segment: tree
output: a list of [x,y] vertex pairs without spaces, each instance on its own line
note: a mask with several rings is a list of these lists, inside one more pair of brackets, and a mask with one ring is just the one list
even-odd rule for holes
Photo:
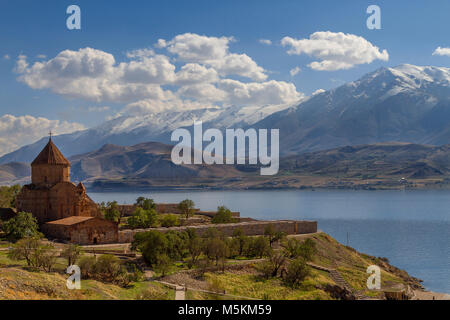
[[189,267],[191,267],[197,263],[198,259],[202,253],[203,251],[203,240],[197,237],[193,237],[195,238],[189,238],[187,247],[191,258],[191,263],[189,263]]
[[28,266],[32,266],[33,264],[33,255],[35,250],[39,245],[40,243],[38,238],[24,238],[20,240],[19,240],[8,253],[8,257],[13,260],[26,260]]
[[47,272],[51,272],[56,262],[58,255],[58,253],[54,246],[49,244],[40,244],[33,252],[33,256],[34,266],[42,269]]
[[111,221],[116,222],[120,224],[122,218],[122,214],[119,209],[117,201],[114,201],[110,202],[105,203],[107,204],[102,203],[101,202],[100,209],[105,219]]
[[140,250],[144,259],[149,265],[153,266],[157,264],[159,258],[162,254],[166,254],[168,246],[168,242],[166,237],[163,233],[156,231],[150,231],[143,233],[139,240],[141,244],[137,246]]
[[135,206],[139,207],[145,210],[152,210],[150,209],[156,210],[156,205],[153,199],[142,197],[138,197],[135,203]]
[[232,216],[232,213],[227,207],[223,206],[219,206],[218,209],[217,213],[214,215],[211,221],[211,222],[216,224],[223,223],[230,223],[234,222],[234,220]]
[[178,208],[180,211],[186,218],[187,219],[195,213],[195,205],[193,201],[188,199],[185,199],[178,204]]
[[81,253],[81,247],[75,244],[70,244],[62,251],[61,256],[61,257],[66,258],[68,262],[68,266],[74,265],[78,259]]
[[31,238],[35,237],[39,238],[43,236],[38,230],[38,226],[36,218],[30,213],[23,212],[19,212],[15,217],[4,223],[2,227],[6,234],[6,236],[9,240],[14,242],[23,238]]
[[15,185],[11,186],[1,186],[0,189],[0,207],[5,208],[14,208],[16,205],[16,198],[18,194],[19,194],[21,189],[20,185]]
[[204,249],[204,252],[207,257],[212,260],[215,260],[216,264],[217,266],[219,262],[219,261],[223,260],[228,256],[229,252],[228,246],[226,244],[222,239],[216,238],[212,238],[214,239],[209,239],[206,242]]
[[128,225],[132,228],[149,228],[156,225],[158,218],[156,211],[153,209],[144,209],[140,207],[139,207],[133,212],[132,216],[128,218]]
[[166,254],[162,254],[158,256],[157,262],[155,266],[155,270],[160,273],[161,273],[162,276],[165,276],[169,270],[172,262],[170,258]]
[[310,270],[305,260],[301,258],[297,258],[290,263],[288,267],[285,275],[284,280],[288,285],[294,288],[299,286],[306,278],[310,273]]
[[238,245],[238,255],[241,256],[242,256],[246,248],[248,247],[249,243],[249,237],[245,235],[245,234],[242,229],[243,228],[239,228],[233,231],[233,239]]
[[286,233],[280,231],[276,231],[273,225],[271,224],[270,224],[266,226],[264,233],[264,235],[268,237],[270,246],[271,248],[273,244],[274,243],[286,237]]
[[160,223],[162,227],[171,227],[180,225],[180,222],[177,215],[172,214],[164,214],[160,216]]
[[269,253],[270,247],[268,239],[262,236],[260,236],[252,238],[246,253],[247,256],[250,256],[262,258],[265,255]]

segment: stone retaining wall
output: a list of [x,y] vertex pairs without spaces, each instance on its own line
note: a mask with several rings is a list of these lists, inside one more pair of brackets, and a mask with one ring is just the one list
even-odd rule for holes
[[154,230],[154,231],[167,232],[171,230],[176,231],[183,231],[187,229],[193,229],[200,236],[207,232],[208,229],[215,228],[222,232],[226,236],[232,236],[234,231],[241,228],[245,234],[249,236],[263,235],[265,229],[268,225],[272,225],[276,231],[281,231],[287,234],[304,234],[317,232],[317,221],[303,221],[282,220],[278,221],[257,221],[236,223],[224,224],[214,224],[193,226],[189,226],[165,228],[135,229],[135,230],[120,230],[118,239],[120,243],[127,243],[132,242],[136,233]]

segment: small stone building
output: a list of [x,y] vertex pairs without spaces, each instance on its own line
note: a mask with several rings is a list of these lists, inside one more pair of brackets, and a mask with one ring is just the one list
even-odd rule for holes
[[[87,195],[85,187],[81,182],[77,185],[70,181],[70,163],[52,141],[50,136],[49,142],[31,164],[32,183],[24,186],[16,199],[16,206],[18,211],[23,211],[32,213],[47,236],[77,242],[76,238],[85,243],[102,243],[113,242],[117,235],[117,227],[114,222],[104,220],[97,204]],[[47,227],[48,222],[51,222],[49,227]]]
[[118,225],[111,221],[95,217],[73,216],[62,219],[48,222],[42,226],[43,232],[50,238],[54,238],[73,243],[84,245],[92,244],[113,243],[118,242]]

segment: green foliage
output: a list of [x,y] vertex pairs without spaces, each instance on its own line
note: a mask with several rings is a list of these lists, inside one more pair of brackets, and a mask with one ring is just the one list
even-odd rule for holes
[[100,209],[105,219],[111,221],[115,222],[120,223],[122,217],[121,213],[118,208],[118,204],[116,200],[111,202],[107,202],[106,205],[103,201],[100,205]]
[[134,211],[132,216],[128,218],[128,224],[131,228],[135,229],[136,228],[148,228],[156,226],[157,220],[158,220],[158,216],[155,210],[153,209],[144,209],[140,207],[139,207]]
[[160,215],[160,219],[159,220],[162,227],[170,227],[179,226],[180,224],[180,222],[178,216],[173,214],[162,214],[164,215]]
[[134,205],[145,210],[154,210],[156,209],[156,205],[153,199],[142,197],[138,197]]
[[278,251],[270,251],[269,256],[269,258],[261,264],[260,263],[259,269],[262,273],[265,278],[276,277],[281,268],[285,265],[286,261],[286,256],[282,253]]
[[53,245],[47,244],[42,243],[39,239],[35,238],[25,238],[18,241],[9,252],[8,255],[12,260],[26,260],[28,266],[39,268],[47,272],[51,271],[55,265],[58,254]]
[[41,237],[43,236],[38,230],[38,226],[36,218],[30,213],[23,212],[19,212],[15,217],[4,223],[2,227],[6,235],[9,240],[14,242],[24,238]]
[[211,260],[213,260],[217,263],[215,264],[218,265],[220,261],[224,262],[224,260],[229,254],[229,249],[225,241],[219,238],[213,238],[207,240],[204,247],[204,252],[207,257]]
[[250,240],[248,236],[246,236],[241,227],[238,229],[234,230],[233,235],[233,242],[236,244],[232,245],[237,247],[237,255],[242,256],[244,252],[249,245]]
[[301,258],[297,258],[290,263],[287,269],[287,271],[284,277],[284,280],[286,284],[294,288],[298,287],[306,278],[310,273],[310,270],[308,265],[307,265],[305,260]]
[[232,216],[232,213],[227,207],[223,206],[219,206],[218,209],[217,213],[214,215],[211,221],[211,222],[215,224],[224,223],[230,223],[235,222],[235,220]]
[[311,261],[313,257],[317,250],[315,242],[309,238],[302,242],[296,239],[291,238],[283,243],[282,246],[286,255],[290,258],[302,258],[307,261]]
[[277,242],[277,241],[281,240],[286,237],[286,233],[280,231],[276,231],[273,225],[271,224],[267,225],[264,232],[264,235],[268,237],[270,246],[272,247],[273,243]]
[[201,238],[195,237],[191,237],[193,238],[189,238],[188,242],[187,249],[191,258],[191,260],[188,265],[189,267],[190,268],[196,264],[199,258],[203,251],[203,242]]
[[162,255],[166,254],[169,246],[167,238],[163,233],[156,231],[147,231],[149,232],[140,233],[136,234],[131,247],[136,248],[141,251],[144,259],[149,265],[154,266],[158,263],[159,259]]
[[261,258],[266,255],[270,252],[270,246],[269,242],[267,238],[262,236],[257,236],[259,237],[254,237],[250,239],[248,247],[246,251],[245,255],[251,257],[257,257]]
[[16,198],[19,193],[21,189],[20,185],[15,185],[11,186],[1,186],[0,189],[0,207],[3,208],[14,208],[16,204],[15,202]]
[[88,278],[98,280],[98,281],[109,282],[124,286],[128,285],[131,280],[135,277],[135,274],[128,272],[126,268],[122,263],[117,257],[113,255],[105,254],[106,255],[101,255],[97,258],[93,256],[85,256],[81,258],[78,264],[80,268],[83,278]]
[[178,208],[180,211],[186,218],[187,219],[195,213],[195,205],[193,201],[188,199],[185,199],[178,204]]
[[158,256],[156,265],[155,266],[155,271],[159,272],[162,276],[165,276],[169,270],[172,263],[172,261],[166,254],[162,254]]
[[66,258],[68,263],[68,266],[74,265],[78,259],[81,253],[81,247],[75,244],[69,244],[61,253],[61,257]]
[[8,253],[8,257],[13,260],[26,260],[28,266],[33,266],[33,254],[36,249],[40,244],[39,238],[25,238],[18,241]]

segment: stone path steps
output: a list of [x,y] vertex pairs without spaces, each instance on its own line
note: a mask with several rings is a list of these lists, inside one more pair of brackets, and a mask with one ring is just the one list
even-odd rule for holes
[[338,270],[321,266],[308,262],[307,264],[311,267],[319,270],[328,272],[333,281],[340,287],[345,289],[353,294],[357,300],[361,300],[374,299],[363,294],[355,290],[342,276]]

